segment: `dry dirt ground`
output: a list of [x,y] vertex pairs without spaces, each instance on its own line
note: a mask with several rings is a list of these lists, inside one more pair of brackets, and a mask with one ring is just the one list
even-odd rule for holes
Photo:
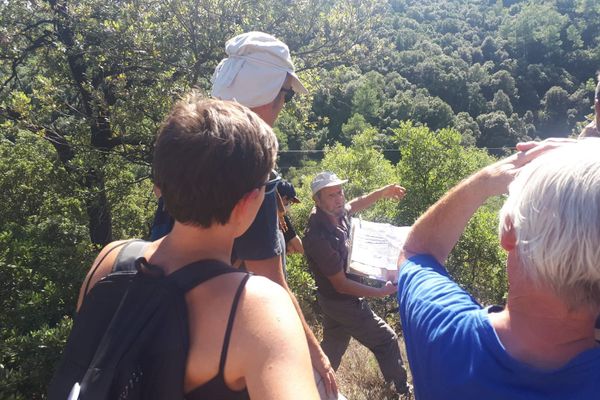
[[[399,399],[392,384],[387,384],[384,380],[374,356],[368,349],[352,338],[350,344],[343,358],[340,366],[337,372],[337,381],[341,392],[350,400],[384,400]],[[412,379],[408,365],[403,340],[399,339],[400,348],[403,356],[404,364],[408,371],[409,380],[412,384]]]

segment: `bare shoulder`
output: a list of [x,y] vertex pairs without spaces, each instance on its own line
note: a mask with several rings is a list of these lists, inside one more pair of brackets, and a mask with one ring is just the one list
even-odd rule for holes
[[282,287],[267,278],[252,275],[248,281],[238,309],[240,324],[245,332],[243,340],[258,341],[273,345],[297,336],[304,337],[300,320],[291,300],[289,293]]
[[105,246],[100,252],[93,263],[84,280],[80,289],[77,307],[79,309],[85,295],[100,279],[109,274],[121,247],[128,241],[122,240],[113,242]]
[[[237,327],[230,342],[232,368],[238,368],[239,374],[243,376],[251,398],[271,399],[290,398],[317,399],[306,338],[298,314],[293,305],[289,293],[282,287],[264,277],[252,276],[248,281],[238,309],[239,314],[236,318]],[[241,358],[235,355],[245,354]],[[301,392],[303,397],[298,397]]]
[[[294,308],[288,292],[283,287],[269,279],[262,276],[252,275],[246,284],[244,296],[244,304],[242,307],[242,312],[254,314],[263,314],[258,312],[259,309],[271,311],[284,312]],[[260,318],[257,316],[249,315],[254,318]]]

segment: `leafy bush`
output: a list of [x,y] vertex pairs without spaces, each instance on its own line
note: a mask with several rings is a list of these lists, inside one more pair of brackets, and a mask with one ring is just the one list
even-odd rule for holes
[[318,316],[320,314],[316,300],[316,285],[313,277],[310,272],[305,258],[299,254],[292,254],[287,256],[287,281],[289,286],[295,295],[306,319],[312,325],[317,324],[320,319]]
[[52,328],[44,325],[40,329],[34,330],[25,335],[18,335],[9,331],[2,350],[2,362],[0,366],[0,379],[3,383],[0,387],[0,399],[40,399],[45,398],[44,394],[54,371],[54,367],[63,349],[67,337],[72,326],[72,319],[65,318]]

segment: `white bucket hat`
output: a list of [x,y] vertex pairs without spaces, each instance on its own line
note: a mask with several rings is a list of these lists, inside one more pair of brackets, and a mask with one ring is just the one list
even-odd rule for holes
[[336,174],[328,171],[325,171],[320,173],[315,177],[311,183],[311,187],[312,195],[315,196],[318,192],[324,188],[328,187],[341,185],[349,181],[347,180],[340,180]]
[[279,93],[288,73],[292,78],[292,89],[299,94],[307,94],[308,92],[295,73],[288,46],[283,42],[268,34],[261,32],[248,32],[234,37],[226,42],[226,52],[228,57],[222,60],[216,68],[212,78],[212,96],[222,100],[234,100],[248,107],[255,107],[264,105],[273,101]]

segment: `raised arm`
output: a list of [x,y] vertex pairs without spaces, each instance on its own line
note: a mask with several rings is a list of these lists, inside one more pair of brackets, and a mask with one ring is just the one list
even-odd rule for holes
[[506,193],[509,185],[522,167],[542,154],[559,146],[576,142],[568,139],[551,139],[543,142],[534,142],[520,143],[517,147],[519,152],[484,168],[461,182],[452,189],[422,215],[413,226],[404,245],[400,258],[399,263],[415,254],[430,254],[439,262],[443,264],[459,239],[472,215],[489,197]]
[[319,399],[312,371],[308,348],[302,326],[288,294],[284,289],[259,277],[253,277],[247,282],[245,300],[241,305],[240,314],[235,323],[244,329],[239,331],[240,343],[246,353],[242,361],[243,375],[251,398],[268,400],[289,399]]
[[349,210],[350,214],[354,214],[372,206],[376,202],[381,199],[387,198],[400,200],[405,196],[406,189],[399,185],[395,184],[391,184],[373,191],[373,192],[354,199],[348,202]]

